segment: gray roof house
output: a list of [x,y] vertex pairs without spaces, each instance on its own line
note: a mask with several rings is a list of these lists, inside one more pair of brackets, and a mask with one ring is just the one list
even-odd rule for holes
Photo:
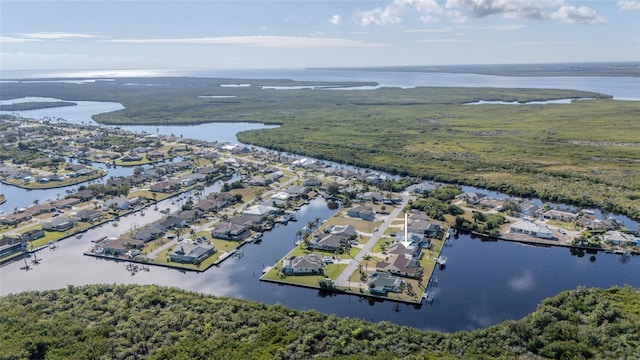
[[400,286],[402,282],[401,278],[385,272],[377,272],[377,271],[371,274],[369,283],[368,283],[370,292],[373,294],[385,295],[389,292],[400,292]]
[[199,264],[207,258],[212,255],[216,252],[215,246],[208,244],[199,244],[185,243],[180,245],[177,249],[173,251],[169,254],[169,258],[171,261],[184,263]]
[[375,219],[375,213],[371,207],[362,205],[358,205],[347,210],[347,215],[351,217],[358,218],[365,220],[371,221]]
[[248,226],[240,224],[229,222],[219,222],[216,226],[211,233],[212,237],[222,239],[230,240],[234,240],[238,241],[246,238],[250,235],[250,231]]
[[282,272],[287,275],[312,274],[323,274],[324,264],[321,255],[317,254],[307,254],[309,255],[297,256],[293,256],[286,258],[283,262]]

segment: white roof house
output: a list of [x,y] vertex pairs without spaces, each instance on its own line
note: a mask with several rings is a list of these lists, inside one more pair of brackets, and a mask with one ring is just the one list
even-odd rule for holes
[[279,209],[275,207],[263,205],[255,205],[246,209],[244,212],[245,215],[253,215],[266,216],[271,215],[277,213]]
[[539,224],[532,221],[526,220],[522,220],[515,223],[510,226],[510,233],[519,233],[533,236],[546,239],[552,239],[553,235],[552,231],[545,225]]

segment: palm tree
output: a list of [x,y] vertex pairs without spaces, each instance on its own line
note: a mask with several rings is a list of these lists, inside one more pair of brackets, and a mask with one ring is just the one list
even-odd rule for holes
[[368,261],[372,258],[370,254],[365,254],[363,258],[363,259],[365,262],[365,272],[368,273]]

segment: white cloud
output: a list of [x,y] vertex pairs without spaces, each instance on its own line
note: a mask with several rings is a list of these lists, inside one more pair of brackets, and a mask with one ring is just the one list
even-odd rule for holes
[[423,43],[468,43],[472,42],[469,40],[455,39],[447,38],[449,39],[437,38],[435,39],[426,39],[418,40],[418,42]]
[[12,37],[8,37],[0,36],[0,43],[21,43],[33,41],[39,41],[35,39],[29,39]]
[[408,11],[413,10],[417,12],[420,16],[421,21],[426,22],[430,22],[435,21],[437,16],[443,13],[442,9],[435,0],[394,0],[392,3],[384,7],[378,7],[371,10],[357,12],[354,16],[354,21],[359,24],[364,26],[375,25],[391,25],[403,22],[403,17]]
[[404,32],[413,33],[439,33],[452,32],[453,30],[452,28],[446,27],[448,28],[434,29],[415,29],[407,30]]
[[563,5],[556,12],[552,13],[550,17],[558,20],[572,24],[584,24],[589,25],[596,24],[600,24],[607,23],[605,19],[597,14],[597,12],[587,7],[582,6],[578,7]]
[[530,291],[534,288],[535,282],[534,283],[533,273],[529,270],[525,270],[522,274],[511,279],[508,282],[509,287],[513,290],[521,293]]
[[640,1],[628,0],[622,0],[618,1],[617,6],[618,10],[623,11],[640,11]]
[[459,8],[468,9],[472,16],[478,18],[494,15],[501,15],[507,18],[530,19],[541,19],[545,17],[545,10],[557,6],[561,5],[563,0],[447,0],[446,4],[446,8]]
[[240,45],[260,47],[279,48],[318,48],[341,47],[369,47],[382,46],[382,44],[357,41],[346,39],[335,38],[305,37],[269,36],[232,36],[228,37],[183,38],[136,39],[115,39],[106,41],[111,43],[140,44],[181,44],[226,45]]
[[329,22],[330,23],[334,25],[339,25],[343,23],[343,22],[342,18],[338,15],[336,15],[338,14],[334,15],[328,20]]
[[483,27],[483,29],[488,30],[503,31],[507,31],[518,30],[524,27],[524,25],[514,24],[512,25],[501,25],[493,26]]
[[21,34],[21,38],[22,37],[26,39],[51,40],[57,40],[80,39],[96,38],[100,36],[90,34],[76,33],[52,32],[40,32],[38,33],[29,33]]

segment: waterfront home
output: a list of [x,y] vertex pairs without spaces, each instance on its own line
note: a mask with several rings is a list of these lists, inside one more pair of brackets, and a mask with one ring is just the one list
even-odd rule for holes
[[413,221],[408,225],[408,232],[425,235],[431,237],[436,237],[441,230],[441,226],[437,223],[429,221],[423,220],[419,220]]
[[604,236],[604,241],[609,244],[618,245],[637,246],[640,241],[640,239],[636,238],[635,236],[618,231],[607,231]]
[[383,202],[384,198],[384,196],[379,193],[375,192],[363,192],[365,193],[360,193],[356,195],[357,199],[363,202],[375,202],[373,203],[379,202]]
[[577,214],[570,212],[562,211],[554,209],[552,209],[543,213],[542,216],[546,219],[556,220],[566,222],[572,222],[576,220],[578,216]]
[[340,251],[344,245],[346,241],[343,236],[333,234],[329,234],[321,237],[316,235],[309,243],[308,248],[313,249],[336,252]]
[[168,216],[168,217],[157,222],[155,223],[161,228],[162,228],[166,230],[170,230],[179,227],[185,227],[187,226],[187,222],[183,219],[179,217],[172,215]]
[[3,235],[0,239],[0,258],[10,255],[23,250],[27,248],[27,243],[20,238],[21,237]]
[[370,275],[368,285],[369,287],[369,291],[373,294],[385,295],[389,292],[394,292],[398,293],[401,292],[400,286],[402,283],[402,279],[389,273],[385,272],[380,272],[376,271]]
[[127,153],[129,154],[125,154],[121,159],[121,161],[126,162],[135,162],[140,161],[142,160],[142,156],[140,154],[134,153]]
[[218,167],[214,166],[207,166],[205,167],[199,168],[197,171],[197,173],[202,174],[206,176],[207,175],[213,176],[218,174],[220,171],[220,169]]
[[24,241],[31,241],[36,240],[45,236],[45,231],[41,229],[32,229],[20,234],[20,239]]
[[325,233],[328,233],[340,236],[344,238],[352,237],[357,235],[357,231],[355,227],[353,225],[349,224],[347,225],[337,225],[329,226],[325,229]]
[[198,220],[198,219],[202,218],[202,212],[196,209],[191,209],[193,210],[184,210],[179,212],[175,214],[175,216],[187,222],[187,223]]
[[170,261],[183,263],[198,264],[205,260],[216,252],[215,246],[208,244],[202,244],[184,243],[179,245],[176,249],[169,254]]
[[553,235],[552,232],[546,225],[538,224],[532,221],[526,220],[522,220],[515,223],[510,226],[510,232],[517,234],[523,234],[545,239],[553,239]]
[[396,275],[412,278],[416,278],[420,276],[422,272],[419,261],[410,257],[404,255],[398,254],[394,254],[386,261],[380,261],[376,263],[376,268],[378,271],[387,272]]
[[152,224],[151,226],[147,227],[136,232],[133,237],[134,239],[139,240],[146,242],[157,239],[165,232],[165,229],[156,224]]
[[317,254],[310,254],[306,255],[298,256],[293,256],[285,258],[283,262],[282,272],[286,275],[323,274],[325,264],[324,263],[321,255]]
[[162,181],[152,184],[148,189],[152,192],[162,192],[164,193],[176,191],[180,188],[180,184],[178,182],[169,180],[164,180],[166,181]]
[[[397,241],[388,246],[386,253],[393,255],[401,255],[415,259],[420,259],[423,254],[422,248],[423,250],[422,241],[414,239],[414,241]],[[409,238],[412,238],[411,233]],[[423,247],[429,247],[428,245]]]
[[115,197],[104,202],[102,206],[103,211],[107,211],[110,209],[123,210],[127,210],[140,201],[139,198],[130,199],[123,197]]
[[487,198],[487,195],[481,193],[473,192],[466,192],[456,196],[456,198],[462,200],[466,201],[467,204],[471,205],[475,205],[480,203],[483,199]]
[[80,200],[81,201],[86,201],[90,200],[94,198],[96,194],[93,190],[87,189],[83,190],[80,190],[76,192],[72,195],[72,198],[76,198]]
[[42,223],[42,229],[49,231],[57,231],[62,232],[71,229],[75,224],[75,220],[71,218],[65,217],[58,217],[50,220],[51,221],[46,221]]
[[74,197],[69,197],[71,198],[67,198],[59,200],[53,203],[54,206],[59,209],[67,208],[71,208],[74,205],[78,205],[81,201],[81,199]]
[[84,210],[79,210],[75,215],[74,217],[79,221],[88,222],[92,222],[98,220],[100,220],[103,216],[103,212],[100,211],[95,209],[82,209]]
[[284,192],[288,194],[290,198],[295,199],[297,199],[308,192],[306,188],[298,185],[293,185],[289,187],[284,191]]
[[527,217],[534,217],[539,216],[542,210],[543,209],[539,206],[535,204],[528,201],[524,201],[517,205],[518,206],[520,210],[520,214]]
[[259,215],[250,215],[244,214],[239,216],[231,217],[228,222],[231,222],[235,224],[239,224],[248,226],[252,226],[261,224],[263,220],[263,217]]
[[605,220],[597,219],[591,215],[587,216],[578,219],[576,222],[577,225],[586,230],[610,230],[614,228],[612,222]]
[[198,173],[192,173],[194,174],[189,174],[182,177],[179,180],[181,186],[185,187],[193,185],[200,181],[202,181],[205,179],[205,175]]
[[0,224],[5,225],[15,225],[19,224],[24,221],[28,221],[31,220],[31,214],[27,212],[19,212],[15,214],[8,214],[1,217],[0,218]]
[[49,213],[55,211],[56,207],[54,205],[47,203],[43,204],[39,204],[33,205],[27,208],[26,211],[30,213],[35,216],[35,215],[39,215],[45,213]]
[[498,211],[502,210],[504,206],[505,200],[501,199],[497,199],[483,198],[479,203],[479,204],[482,208],[495,209]]
[[369,221],[373,221],[375,218],[375,213],[371,207],[363,205],[359,205],[351,208],[347,210],[347,215],[354,218],[358,218]]
[[250,235],[250,230],[248,226],[242,224],[238,224],[227,221],[225,221],[217,224],[211,233],[212,237],[221,239],[238,241],[242,240],[246,238]]
[[277,207],[261,205],[254,205],[244,210],[243,214],[248,215],[260,216],[261,218],[265,218],[265,217],[277,214],[280,210]]
[[135,249],[142,249],[144,246],[144,241],[123,237],[118,238],[105,240],[100,245],[103,249],[105,254],[119,255],[123,255],[130,250]]

